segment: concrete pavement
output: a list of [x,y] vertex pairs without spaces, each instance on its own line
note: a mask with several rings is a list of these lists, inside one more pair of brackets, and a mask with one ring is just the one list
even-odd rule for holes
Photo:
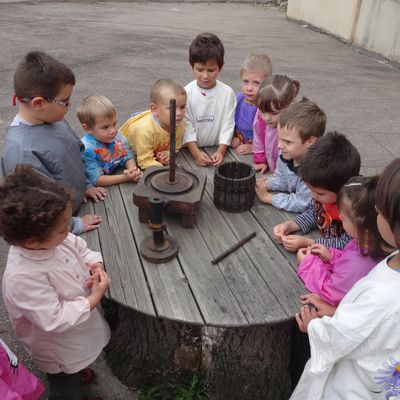
[[[76,74],[77,84],[74,91],[72,105],[66,119],[80,133],[75,113],[76,105],[82,97],[92,94],[102,94],[110,98],[116,107],[121,125],[133,111],[147,109],[149,89],[154,80],[163,77],[171,77],[185,84],[193,78],[188,59],[188,48],[192,39],[201,31],[213,31],[223,40],[226,52],[226,63],[219,78],[237,90],[240,86],[240,66],[246,54],[251,50],[266,51],[271,56],[275,73],[283,73],[301,81],[301,94],[318,103],[328,115],[328,129],[335,129],[345,133],[358,148],[362,156],[362,173],[369,174],[379,172],[389,161],[400,155],[400,72],[398,66],[388,64],[381,58],[349,46],[333,38],[289,21],[276,9],[264,5],[229,3],[152,3],[69,1],[40,2],[35,1],[11,2],[0,0],[0,139],[2,143],[7,125],[17,111],[12,106],[12,75],[17,63],[27,51],[34,49],[44,50],[69,65]],[[100,363],[99,372],[104,375],[95,390],[108,399],[126,399],[135,397],[114,381],[104,365]],[[0,336],[6,340],[28,364],[33,365],[13,337],[3,306],[0,302]],[[4,270],[7,246],[0,242],[0,271]]]

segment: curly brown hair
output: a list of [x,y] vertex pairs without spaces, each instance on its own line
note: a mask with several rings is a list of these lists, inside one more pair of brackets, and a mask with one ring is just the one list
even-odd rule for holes
[[49,237],[59,222],[68,205],[71,205],[73,197],[71,192],[67,189],[34,170],[31,166],[27,165],[19,164],[12,175],[7,176],[0,188],[0,235],[4,238],[7,243],[14,245],[24,245],[28,240],[43,241]]

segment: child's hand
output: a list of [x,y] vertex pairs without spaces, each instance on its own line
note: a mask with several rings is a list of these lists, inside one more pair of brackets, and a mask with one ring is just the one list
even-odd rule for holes
[[296,252],[299,248],[311,246],[314,242],[313,240],[303,236],[297,235],[282,235],[281,237],[282,243],[285,249],[291,252]]
[[303,305],[307,304],[311,304],[316,308],[317,314],[318,317],[329,316],[333,316],[337,308],[337,307],[331,305],[322,300],[320,297],[315,294],[306,294],[300,296],[301,302]]
[[252,144],[240,144],[235,150],[235,152],[239,155],[253,154],[252,153]]
[[268,169],[268,164],[266,163],[261,163],[257,164],[253,164],[253,169],[256,171],[261,173],[261,174],[265,173]]
[[95,202],[102,201],[104,200],[107,195],[107,190],[102,187],[93,187],[86,190],[83,200],[84,203],[87,203],[87,199],[90,198],[94,200]]
[[199,151],[195,158],[196,164],[200,166],[207,166],[213,163],[211,159],[205,152]]
[[212,165],[216,166],[220,165],[223,161],[224,160],[224,156],[220,151],[216,151],[211,157],[211,159]]
[[295,224],[294,221],[290,220],[274,226],[273,231],[273,236],[277,243],[282,243],[282,236],[284,236],[296,230],[292,225]]
[[161,164],[165,166],[165,165],[169,165],[169,152],[165,151],[160,151],[156,153],[156,160],[161,163]]
[[309,247],[305,248],[300,248],[297,252],[297,256],[296,256],[298,264],[299,264],[303,261],[306,256],[311,255],[311,248]]
[[307,329],[309,324],[311,320],[318,318],[316,310],[313,308],[309,309],[311,308],[307,305],[305,305],[301,307],[300,313],[296,313],[295,316],[297,323],[301,332],[307,333]]
[[84,288],[92,288],[94,279],[93,278],[93,274],[94,276],[97,272],[98,274],[98,269],[104,270],[104,268],[103,263],[99,262],[94,263],[88,264],[88,268],[90,273],[90,276],[89,277],[85,279],[84,286]]
[[261,179],[256,180],[255,192],[260,201],[267,204],[272,204],[272,194],[268,192],[267,187],[265,180]]
[[325,245],[321,244],[314,243],[311,247],[311,253],[318,256],[323,262],[330,262],[331,260],[331,255],[328,248]]
[[110,283],[110,279],[105,271],[99,268],[98,268],[94,275],[92,275],[93,282],[92,287],[92,291],[91,295],[87,297],[89,301],[91,311],[99,302],[104,295],[108,288]]
[[83,222],[83,232],[87,232],[98,228],[100,223],[102,222],[102,218],[101,216],[93,215],[86,215],[82,217],[81,218]]
[[137,167],[131,167],[133,168],[126,169],[123,171],[124,175],[128,177],[134,182],[138,182],[143,175],[143,172]]
[[234,137],[231,142],[231,147],[234,149],[236,149],[241,143],[240,139],[238,137]]

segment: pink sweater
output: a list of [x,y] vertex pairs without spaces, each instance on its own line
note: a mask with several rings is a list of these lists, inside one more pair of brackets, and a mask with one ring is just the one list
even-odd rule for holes
[[276,166],[279,153],[278,148],[278,139],[277,128],[273,128],[268,126],[264,120],[259,110],[258,109],[254,119],[253,126],[253,155],[254,163],[258,164],[261,163],[267,163],[270,171],[274,172]]
[[332,258],[330,262],[323,262],[317,255],[312,255],[305,257],[299,266],[297,273],[304,283],[307,290],[318,295],[321,299],[334,306],[337,306],[341,300],[357,281],[367,275],[378,262],[370,257],[360,255],[358,251],[358,247],[355,240],[351,240],[342,251],[335,248],[328,248]]

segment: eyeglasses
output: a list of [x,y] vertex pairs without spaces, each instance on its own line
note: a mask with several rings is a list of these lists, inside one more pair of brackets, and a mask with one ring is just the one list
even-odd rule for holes
[[[71,106],[70,105],[71,100],[69,99],[64,101],[62,100],[58,100],[53,98],[43,97],[45,96],[40,96],[44,99],[50,103],[52,103],[63,106],[67,107]],[[33,97],[29,97],[19,98],[20,101],[26,103],[27,103],[36,97],[38,97],[40,97],[38,96]]]

